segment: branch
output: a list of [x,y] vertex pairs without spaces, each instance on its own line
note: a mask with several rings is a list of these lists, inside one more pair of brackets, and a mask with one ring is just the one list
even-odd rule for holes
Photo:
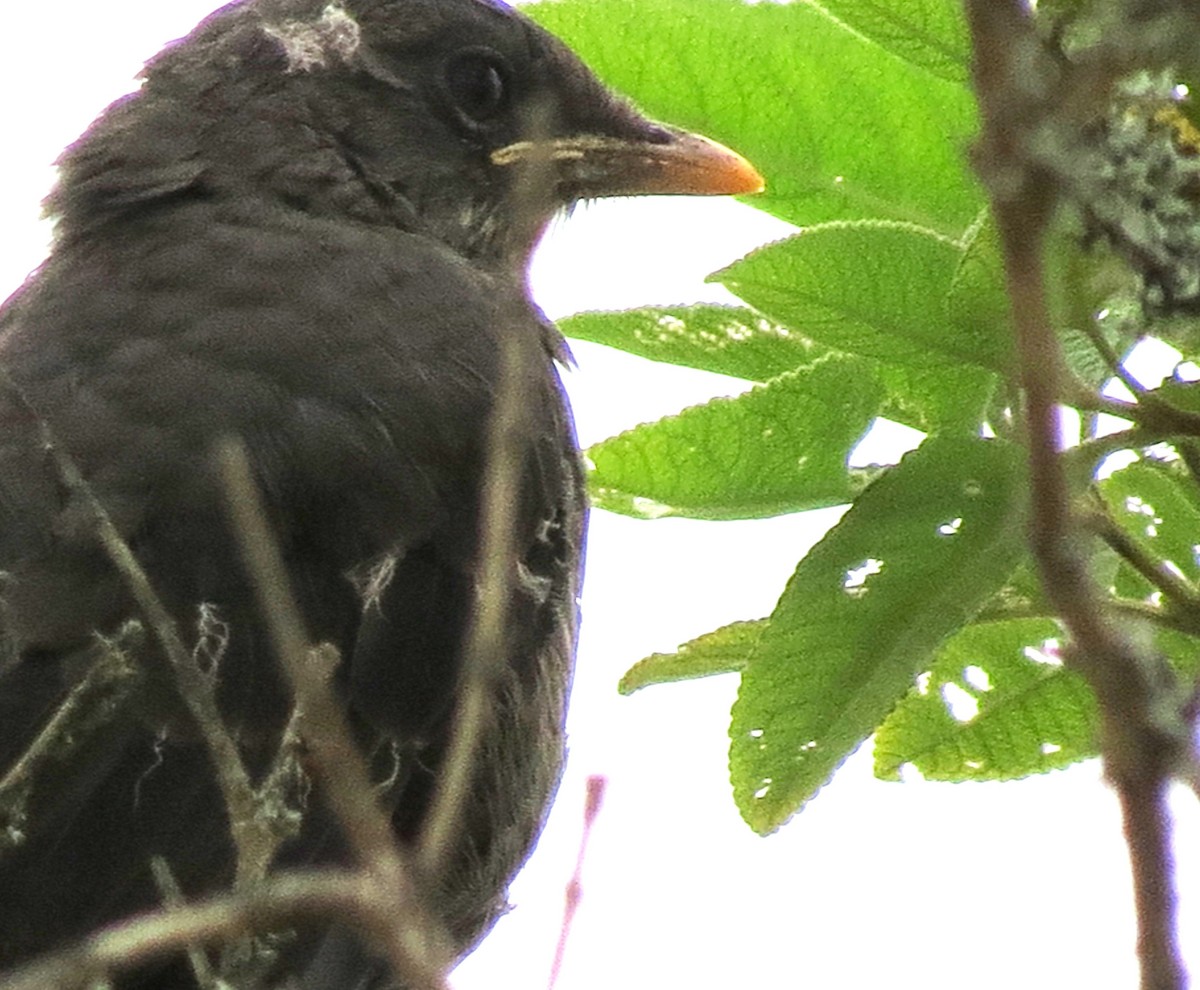
[[47,795],[70,779],[67,770],[85,756],[97,734],[118,719],[132,717],[126,714],[126,707],[136,696],[144,682],[144,671],[127,655],[126,646],[129,640],[140,637],[141,625],[132,622],[126,624],[113,638],[98,638],[100,654],[26,750],[0,779],[0,856],[6,849],[24,842],[30,800],[37,794],[44,804]]
[[111,973],[152,963],[194,946],[224,944],[249,936],[292,927],[305,922],[325,922],[334,917],[378,935],[383,922],[391,922],[396,903],[393,891],[383,891],[375,877],[364,871],[315,870],[284,873],[264,880],[252,890],[215,896],[186,906],[174,906],[103,929],[68,948],[0,976],[0,990],[85,990]]
[[448,748],[439,773],[439,781],[418,842],[418,860],[425,875],[437,876],[445,869],[454,841],[488,713],[487,704],[495,668],[507,660],[506,635],[514,564],[517,554],[514,537],[514,513],[518,503],[524,432],[527,419],[526,405],[518,383],[524,379],[524,356],[519,346],[510,341],[500,348],[501,368],[487,439],[487,457],[478,526],[478,577],[475,583],[475,604],[464,640],[460,691]]
[[1096,72],[1089,71],[1084,85],[1073,87],[1067,69],[1044,52],[1022,0],[966,0],[972,37],[974,81],[984,127],[975,155],[977,169],[989,189],[1002,248],[1028,422],[1032,505],[1030,542],[1045,592],[1072,636],[1067,660],[1088,679],[1097,697],[1102,721],[1102,748],[1107,776],[1119,794],[1133,869],[1143,990],[1182,990],[1185,980],[1176,941],[1174,879],[1170,862],[1170,834],[1164,794],[1173,769],[1190,743],[1180,705],[1173,705],[1171,675],[1162,659],[1113,620],[1105,599],[1090,579],[1056,437],[1056,409],[1066,377],[1063,358],[1051,324],[1045,293],[1041,251],[1057,198],[1057,177],[1031,153],[1039,127],[1079,127],[1076,121],[1063,117],[1057,108],[1089,106],[1095,96]]
[[230,819],[230,829],[237,853],[236,876],[238,885],[249,885],[264,876],[278,846],[281,833],[269,810],[259,801],[241,759],[240,753],[220,714],[214,684],[184,644],[175,621],[155,591],[147,575],[71,456],[58,446],[49,424],[39,416],[19,386],[4,373],[1,379],[22,406],[38,421],[43,445],[67,490],[89,510],[99,539],[169,661],[180,696],[199,729],[211,757]]
[[608,779],[599,775],[588,776],[582,831],[574,870],[566,891],[563,917],[548,984],[548,990],[555,990],[565,956],[565,951],[578,907],[582,897],[582,872],[592,831],[599,814]]
[[1093,502],[1093,507],[1081,515],[1080,524],[1096,534],[1155,588],[1159,590],[1172,606],[1194,614],[1200,609],[1200,595],[1195,586],[1177,571],[1167,566],[1165,562],[1156,558],[1139,542],[1122,529],[1112,517],[1104,503],[1097,497]]
[[387,816],[377,802],[366,761],[355,743],[344,713],[332,690],[332,676],[340,658],[330,646],[310,647],[278,546],[270,529],[244,447],[234,440],[219,445],[217,459],[233,527],[273,641],[296,698],[302,737],[307,743],[328,804],[336,816],[352,852],[363,869],[364,883],[374,884],[367,902],[373,930],[394,971],[415,988],[444,988],[444,975],[454,958],[451,942],[441,925],[416,898],[412,870],[401,850]]
[[[166,860],[160,856],[154,856],[150,863],[151,870],[165,905],[170,908],[180,908],[184,906],[185,899],[181,889]],[[186,946],[186,953],[193,976],[200,990],[221,990],[221,984],[204,949],[196,943],[191,943]]]

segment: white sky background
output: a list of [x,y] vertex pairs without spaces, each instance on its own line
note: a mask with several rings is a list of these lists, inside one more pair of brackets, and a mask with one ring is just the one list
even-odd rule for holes
[[[798,987],[1047,988],[1129,989],[1136,985],[1128,873],[1116,806],[1094,763],[1016,784],[886,784],[873,780],[865,747],[802,814],[769,840],[756,838],[740,820],[730,798],[726,764],[728,710],[737,688],[734,677],[649,689],[627,700],[616,695],[616,680],[633,661],[735,619],[767,615],[795,562],[836,517],[836,511],[748,523],[640,522],[596,512],[591,532],[584,626],[571,718],[572,760],[546,837],[512,893],[518,907],[453,978],[458,990],[544,988],[558,932],[563,891],[573,868],[587,774],[605,774],[610,786],[584,867],[584,894],[559,987],[564,990],[679,986],[710,990],[751,985]],[[216,6],[214,0],[62,0],[54,5],[6,4],[0,82],[0,298],[42,258],[49,230],[38,221],[38,203],[53,179],[48,165],[109,101],[127,90],[140,62]],[[732,202],[677,200],[598,203],[555,228],[534,265],[535,295],[553,317],[581,309],[723,298],[702,276],[781,231],[776,222]],[[735,381],[646,362],[582,343],[569,383],[584,444],[743,385]],[[1200,814],[1185,795],[1177,795],[1179,867],[1184,884],[1181,924],[1193,968],[1200,970]]]

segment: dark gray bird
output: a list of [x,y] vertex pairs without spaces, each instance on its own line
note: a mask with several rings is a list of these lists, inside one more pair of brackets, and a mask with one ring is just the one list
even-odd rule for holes
[[[98,540],[87,501],[68,488],[42,439],[43,424],[84,476],[183,629],[194,634],[202,612],[222,641],[215,669],[222,712],[256,773],[272,759],[290,704],[213,477],[212,445],[227,435],[243,439],[311,639],[339,648],[338,693],[380,778],[380,794],[401,842],[420,834],[454,716],[462,647],[478,576],[479,508],[503,346],[517,352],[523,413],[511,523],[514,549],[508,632],[451,862],[427,893],[461,952],[473,946],[505,908],[506,887],[533,847],[562,769],[564,712],[573,659],[586,510],[573,426],[557,373],[566,345],[527,294],[528,257],[552,215],[583,198],[642,193],[742,193],[761,186],[755,170],[728,149],[648,121],[605,89],[566,47],[507,6],[488,0],[249,0],[224,7],[149,63],[141,91],[112,105],[62,158],[59,185],[47,203],[58,224],[52,256],[0,310],[0,624],[0,774],[13,765],[97,653],[96,634],[112,636],[137,610]],[[148,861],[163,856],[188,897],[227,888],[234,864],[225,811],[205,752],[175,704],[153,690],[53,780],[37,782],[16,842],[0,848],[0,968],[163,902]],[[327,987],[384,986],[387,971],[345,933],[326,929],[283,951],[264,983]],[[280,864],[337,862],[347,855],[318,793],[306,796],[303,828],[280,851]],[[183,965],[141,972],[140,986],[191,986]],[[162,670],[152,638],[143,638],[143,664]]]

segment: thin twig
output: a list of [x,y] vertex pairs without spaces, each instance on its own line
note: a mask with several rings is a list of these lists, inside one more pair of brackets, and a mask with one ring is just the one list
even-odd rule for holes
[[70,777],[64,770],[86,759],[97,734],[117,721],[129,717],[125,712],[144,683],[144,671],[128,654],[128,641],[141,638],[142,626],[130,621],[112,638],[97,637],[99,654],[82,679],[76,684],[29,746],[0,779],[0,857],[7,848],[24,842],[29,803],[36,793],[44,800],[47,794]]
[[1086,439],[1078,445],[1061,452],[1060,456],[1064,459],[1068,475],[1075,469],[1086,465],[1089,476],[1104,458],[1116,452],[1148,446],[1161,441],[1161,437],[1151,436],[1138,427],[1131,428]]
[[1136,423],[1138,428],[1149,437],[1144,442],[1155,442],[1169,436],[1193,437],[1200,436],[1200,414],[1178,408],[1160,397],[1155,392],[1142,389],[1138,401],[1133,402],[1102,395],[1071,380],[1062,391],[1061,398],[1077,409],[1092,412],[1101,412]]
[[1200,608],[1200,595],[1194,585],[1179,573],[1154,556],[1140,543],[1119,526],[1109,513],[1106,505],[1097,498],[1094,507],[1080,515],[1080,525],[1097,535],[1167,599],[1181,607],[1193,611]]
[[1087,410],[1104,412],[1136,422],[1145,430],[1185,436],[1200,436],[1200,414],[1178,408],[1161,397],[1157,392],[1148,389],[1135,378],[1093,320],[1084,321],[1084,332],[1114,375],[1136,399],[1132,402],[1111,398],[1080,386],[1072,391],[1071,404]]
[[526,405],[518,383],[524,379],[523,352],[517,344],[507,341],[500,351],[501,371],[487,437],[487,457],[478,526],[478,563],[474,607],[464,641],[460,692],[448,748],[440,770],[439,781],[418,842],[418,861],[425,876],[438,876],[444,869],[452,850],[457,827],[461,826],[460,811],[471,783],[477,750],[488,718],[487,699],[496,666],[506,661],[505,636],[516,556],[513,517],[517,501]]
[[279,843],[273,827],[264,815],[236,744],[223,721],[218,706],[214,682],[200,668],[180,636],[175,620],[155,591],[148,576],[71,457],[57,445],[48,424],[40,420],[44,448],[50,454],[65,486],[88,507],[105,551],[125,583],[169,661],[181,697],[199,729],[210,754],[229,815],[231,832],[237,853],[236,882],[241,887],[263,878]]
[[1200,609],[1179,608],[1175,603],[1170,603],[1165,608],[1156,604],[1125,599],[1113,599],[1109,606],[1115,616],[1120,616],[1138,623],[1146,623],[1174,630],[1192,636],[1200,636]]
[[0,380],[25,411],[38,422],[42,446],[51,459],[66,489],[89,509],[102,547],[121,577],[170,664],[180,696],[196,724],[210,754],[230,820],[230,828],[236,851],[236,883],[247,886],[264,876],[279,842],[275,828],[262,811],[239,751],[220,714],[214,683],[200,668],[190,650],[186,649],[175,621],[153,587],[147,575],[71,456],[58,445],[49,423],[41,417],[18,384],[0,368]]
[[[185,899],[177,881],[167,861],[162,856],[153,856],[150,862],[151,871],[161,894],[164,905],[173,909],[181,908],[185,903]],[[217,990],[220,985],[211,963],[204,949],[196,943],[189,943],[186,947],[186,955],[195,980],[201,990]]]
[[270,528],[244,447],[234,440],[219,444],[217,455],[228,509],[252,583],[284,669],[292,685],[301,719],[301,734],[308,746],[326,797],[358,862],[377,886],[370,903],[387,905],[372,927],[395,972],[415,988],[444,988],[446,971],[453,960],[452,945],[441,924],[418,902],[412,871],[376,798],[367,763],[354,741],[344,713],[332,692],[332,676],[338,662],[337,652],[328,646],[310,647],[278,546]]
[[244,937],[293,927],[302,922],[327,922],[331,917],[375,933],[397,905],[392,891],[385,896],[375,878],[364,871],[313,870],[284,873],[266,879],[254,889],[216,896],[181,907],[170,907],[105,928],[62,950],[0,976],[0,990],[83,990],[112,973],[135,968],[171,956],[193,945],[222,945]]
[[1200,486],[1200,445],[1193,438],[1183,438],[1176,446],[1185,465],[1194,483]]
[[1092,413],[1103,413],[1136,423],[1142,410],[1138,403],[1099,394],[1081,382],[1075,382],[1073,387],[1064,394],[1063,398],[1071,407]]
[[1115,377],[1126,387],[1131,394],[1139,399],[1145,395],[1147,390],[1131,373],[1103,333],[1094,319],[1082,320],[1084,333]]
[[582,872],[592,831],[599,814],[607,782],[603,776],[593,775],[588,777],[582,832],[573,873],[566,890],[563,918],[560,927],[559,937],[548,983],[548,990],[555,990],[565,956],[566,947],[582,895]]

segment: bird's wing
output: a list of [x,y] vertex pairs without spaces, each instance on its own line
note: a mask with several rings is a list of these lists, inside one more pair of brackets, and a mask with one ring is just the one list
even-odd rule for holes
[[[531,812],[543,808],[557,783],[562,753],[562,717],[573,649],[584,506],[573,435],[543,327],[522,296],[421,238],[266,215],[214,215],[201,204],[183,204],[97,255],[81,246],[60,252],[7,310],[0,356],[23,396],[5,406],[0,439],[0,569],[7,571],[5,630],[17,659],[0,679],[0,746],[7,761],[23,748],[88,657],[93,632],[112,633],[132,608],[95,538],[85,508],[65,490],[40,441],[35,409],[130,542],[189,639],[195,637],[197,605],[214,602],[232,630],[217,676],[228,715],[250,746],[263,723],[277,728],[288,710],[253,591],[246,585],[207,458],[212,442],[227,432],[244,438],[314,639],[332,640],[346,656],[342,683],[353,718],[376,748],[396,745],[415,756],[390,793],[397,827],[406,839],[418,835],[453,718],[461,637],[474,603],[477,508],[484,477],[486,420],[496,395],[499,340],[516,333],[531,361],[521,393],[532,403],[521,471],[512,629],[479,759],[482,767],[469,791],[453,874],[443,878],[440,903],[462,945],[472,943],[502,909],[506,882],[532,846]],[[198,743],[140,709],[86,757],[75,781],[31,820],[28,846],[0,859],[0,888],[19,895],[0,899],[0,961],[22,956],[160,899],[146,865],[151,854],[164,854],[189,894],[226,884],[232,858],[222,804]],[[341,852],[314,810],[312,827],[285,851],[290,863],[337,856]],[[365,601],[348,576],[390,557],[396,563],[374,601]],[[255,759],[273,746],[270,730]]]

